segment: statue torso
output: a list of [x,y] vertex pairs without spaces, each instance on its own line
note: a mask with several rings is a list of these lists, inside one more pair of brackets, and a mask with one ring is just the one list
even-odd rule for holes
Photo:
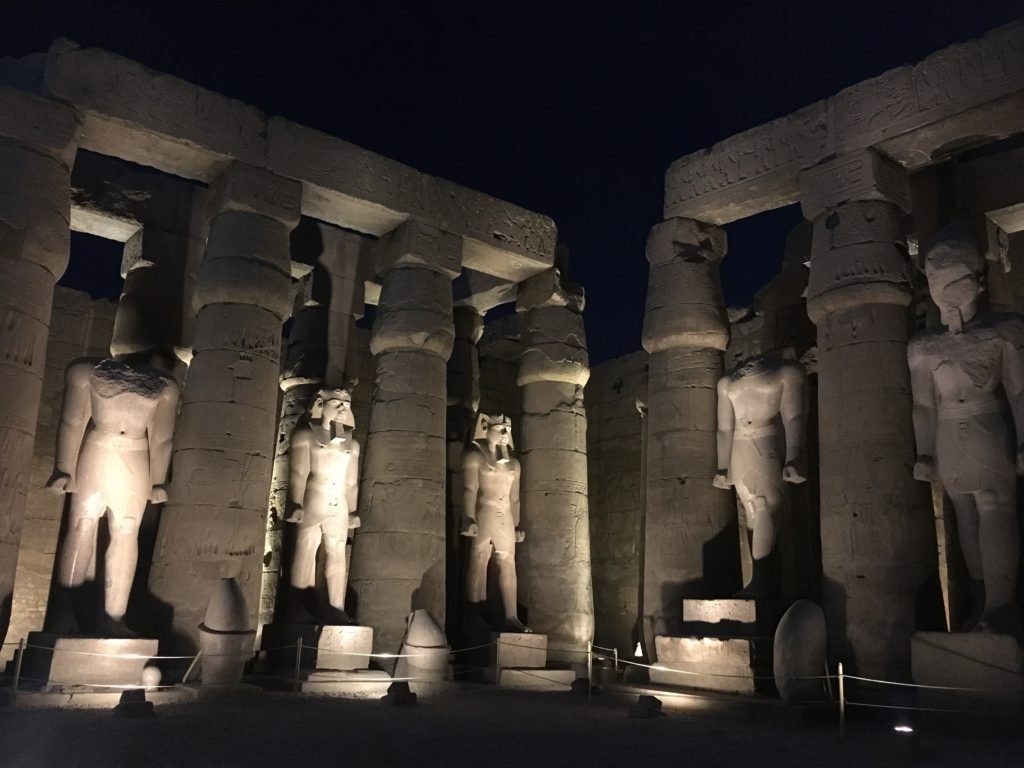
[[128,438],[141,438],[145,436],[149,425],[152,421],[160,397],[172,381],[167,375],[147,366],[130,364],[111,359],[104,359],[97,364],[89,377],[93,432],[112,435],[122,435]]

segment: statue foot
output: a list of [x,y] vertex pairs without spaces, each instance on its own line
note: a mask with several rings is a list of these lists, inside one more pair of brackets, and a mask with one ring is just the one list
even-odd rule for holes
[[331,607],[325,614],[324,619],[322,623],[329,625],[338,625],[353,626],[358,623],[342,609]]
[[516,617],[506,617],[499,629],[501,632],[516,633],[532,633],[532,631],[527,627]]
[[108,618],[103,624],[102,629],[103,635],[113,638],[122,639],[134,639],[139,637],[139,634],[128,628],[123,619],[114,619]]

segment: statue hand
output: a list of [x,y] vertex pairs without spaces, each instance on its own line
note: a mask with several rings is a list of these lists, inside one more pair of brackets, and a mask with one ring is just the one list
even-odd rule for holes
[[474,521],[468,520],[464,521],[463,528],[461,532],[461,535],[472,538],[477,537],[479,532],[478,524]]
[[286,518],[285,522],[292,523],[301,523],[303,519],[304,515],[304,510],[302,506],[297,505],[294,508],[290,516]]
[[150,503],[155,504],[162,504],[168,502],[168,494],[165,485],[156,485],[152,487],[149,499]]
[[727,490],[731,488],[733,484],[729,481],[727,470],[719,470],[716,474],[713,480],[713,486],[717,488]]
[[355,514],[350,514],[348,518],[348,526],[351,530],[357,528],[361,526],[361,521],[359,516]]
[[800,484],[806,482],[807,478],[795,465],[795,461],[791,463],[787,463],[783,468],[782,476],[784,481],[795,484]]
[[515,539],[516,543],[521,543],[525,541],[525,531],[519,528],[515,528]]
[[[931,482],[936,480],[935,468],[933,459],[929,456],[919,456],[916,461],[913,470],[913,477],[917,480],[925,482]],[[1018,466],[1021,464],[1018,458]]]
[[55,469],[52,475],[46,484],[46,488],[54,491],[58,493],[74,493],[74,481],[70,474]]

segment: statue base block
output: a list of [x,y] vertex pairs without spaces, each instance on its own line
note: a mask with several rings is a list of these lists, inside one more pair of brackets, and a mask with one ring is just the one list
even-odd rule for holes
[[301,638],[303,645],[301,667],[305,669],[328,670],[356,670],[369,668],[373,641],[373,627],[349,625],[284,624],[269,624],[264,627],[261,644],[270,670],[290,669],[294,668],[297,641]]
[[508,668],[499,668],[497,672],[496,684],[502,688],[538,691],[567,692],[571,690],[576,677],[575,671],[570,669],[542,669],[530,668],[526,669]]
[[781,616],[776,601],[747,599],[721,599],[715,600],[693,599],[683,599],[683,605],[681,635],[692,636],[733,637],[746,637],[772,634]]
[[143,684],[143,669],[150,664],[150,659],[158,654],[158,640],[146,638],[115,638],[62,636],[50,633],[34,632],[29,634],[22,669],[23,679],[28,683],[40,685],[50,690],[59,690],[73,687],[138,686]]
[[300,690],[304,693],[328,694],[346,698],[365,699],[378,699],[386,694],[388,687],[392,682],[391,676],[380,670],[361,669],[348,671],[338,670],[320,670],[310,673],[300,685]]
[[491,665],[485,670],[485,677],[500,687],[541,691],[568,691],[577,676],[572,669],[547,669],[548,639],[547,634],[503,632],[492,634]]
[[956,633],[920,632],[911,636],[912,679],[917,684],[985,690],[963,691],[946,691],[922,688],[918,694],[929,701],[928,706],[954,707],[959,705],[1003,703],[1007,702],[1024,703],[1024,650],[1014,637],[983,632]]

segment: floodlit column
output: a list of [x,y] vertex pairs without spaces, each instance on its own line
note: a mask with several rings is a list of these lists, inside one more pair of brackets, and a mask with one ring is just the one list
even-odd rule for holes
[[527,622],[532,630],[548,635],[549,658],[580,664],[585,661],[587,645],[595,633],[591,567],[584,387],[590,375],[583,318],[584,297],[582,289],[561,279],[558,269],[552,268],[521,283],[518,295],[522,354],[517,379],[522,395],[521,437],[517,452],[522,466],[521,497],[524,563],[523,600],[527,607]]
[[427,609],[441,627],[445,621],[445,479],[446,365],[454,344],[451,280],[461,271],[461,238],[411,219],[379,240],[376,255],[376,270],[383,280],[370,346],[377,361],[359,504],[362,525],[355,535],[349,584],[357,595],[356,616],[360,624],[374,627],[374,651],[398,653],[404,635],[407,615],[414,609]]
[[910,637],[915,628],[915,608],[930,607],[930,581],[936,578],[936,540],[927,486],[912,479],[915,454],[911,393],[906,351],[911,293],[903,220],[910,207],[907,181],[903,168],[868,149],[822,163],[800,175],[801,203],[805,217],[813,222],[807,313],[817,326],[821,534],[824,608],[828,622],[831,657],[863,675],[893,679],[908,677],[910,668]]
[[736,508],[731,495],[722,493],[711,484],[716,471],[716,385],[723,372],[723,355],[729,336],[718,267],[726,252],[726,235],[720,228],[689,219],[674,218],[653,226],[646,245],[650,271],[642,343],[649,355],[649,368],[646,470],[646,510],[644,527],[643,628],[645,649],[653,655],[655,635],[672,634],[674,623],[681,618],[683,598],[717,598],[730,596],[741,587]]
[[21,91],[0,86],[0,312],[0,453],[0,641],[5,637],[9,622],[18,552],[32,466],[34,437],[40,404],[54,286],[65,270],[69,259],[70,171],[77,148],[80,120],[73,109]]
[[237,162],[229,166],[210,188],[210,238],[196,280],[194,303],[197,313],[192,355],[175,435],[169,501],[162,513],[149,584],[152,593],[172,611],[167,649],[192,649],[214,587],[223,578],[237,577],[247,603],[253,628],[258,610],[266,516],[277,423],[277,392],[280,367],[281,325],[291,310],[289,233],[299,219],[301,189],[298,183]]
[[364,282],[360,277],[361,237],[325,224],[308,220],[293,233],[293,258],[308,245],[320,253],[307,255],[314,264],[312,271],[300,281],[292,315],[291,330],[285,346],[280,383],[282,393],[268,509],[258,631],[276,617],[287,621],[288,606],[280,593],[282,554],[289,483],[291,435],[300,419],[308,412],[313,397],[322,385],[340,387],[356,374],[353,361],[355,324],[364,312]]

